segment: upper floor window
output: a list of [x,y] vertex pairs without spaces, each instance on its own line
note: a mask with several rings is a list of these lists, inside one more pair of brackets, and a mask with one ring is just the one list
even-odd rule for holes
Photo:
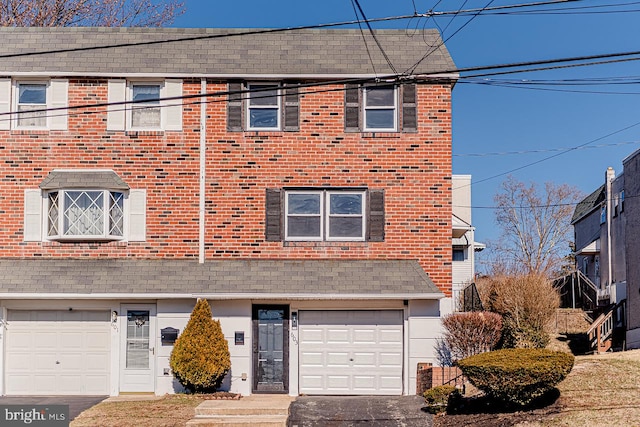
[[345,89],[345,105],[344,114],[345,132],[417,132],[417,97],[415,84],[392,85],[390,84],[361,86],[357,84],[346,84]]
[[17,117],[17,127],[25,127],[46,128],[47,87],[47,83],[17,83],[17,90],[18,94],[17,103],[17,112],[20,113]]
[[266,241],[384,241],[384,190],[338,188],[328,189],[268,189],[266,196]]
[[181,79],[167,79],[160,81],[127,81],[123,79],[110,79],[108,83],[108,101],[110,105],[107,108],[107,130],[116,131],[182,131],[183,97],[183,84]]
[[465,261],[465,250],[462,248],[453,248],[452,253],[452,261]]
[[281,104],[280,91],[277,85],[269,84],[249,84],[248,87],[249,92],[247,106],[247,130],[280,130]]
[[364,90],[364,107],[363,111],[364,117],[364,131],[397,131],[397,89],[393,86],[377,86],[375,87],[366,87]]
[[256,83],[228,82],[227,119],[227,131],[231,132],[254,131],[273,131],[296,132],[300,130],[300,100],[298,84],[289,81],[278,83]]
[[286,193],[285,239],[290,240],[364,240],[365,234],[365,195],[364,191],[353,192],[349,191],[290,191]]
[[51,239],[61,239],[65,238],[76,239],[121,239],[124,234],[124,194],[120,192],[103,190],[61,190],[48,193],[47,220],[47,237]]
[[134,84],[131,85],[131,100],[134,102],[131,108],[131,128],[136,129],[153,129],[161,128],[161,115],[160,100],[161,84]]
[[62,79],[31,80],[33,79],[15,80],[9,78],[0,78],[0,114],[11,114],[6,116],[0,116],[0,130],[16,129],[21,130],[66,130],[68,123],[68,112],[66,108],[68,104],[68,80]]

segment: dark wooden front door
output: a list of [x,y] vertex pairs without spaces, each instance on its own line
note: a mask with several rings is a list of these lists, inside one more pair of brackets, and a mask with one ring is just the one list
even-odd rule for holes
[[254,305],[252,317],[253,325],[253,392],[258,393],[288,393],[289,349],[289,306],[283,305]]

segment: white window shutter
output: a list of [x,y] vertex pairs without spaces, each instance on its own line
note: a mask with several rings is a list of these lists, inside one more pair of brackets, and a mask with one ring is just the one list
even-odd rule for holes
[[[0,78],[0,114],[5,114],[11,112],[11,91],[12,83],[10,78]],[[0,130],[9,130],[11,121],[9,115],[0,115]]]
[[[125,111],[126,105],[120,104],[121,105],[107,106],[107,130],[121,131],[125,129]],[[114,79],[108,81],[108,103],[124,102],[126,99],[126,80],[122,79]]]
[[42,241],[42,201],[41,190],[27,189],[29,190],[25,190],[24,207],[24,241]]
[[[182,120],[183,108],[181,99],[174,100],[163,101],[163,104],[168,106],[162,108],[162,121],[164,130],[174,131],[178,131],[182,130]],[[171,97],[178,97],[182,96],[182,80],[176,79],[167,79],[164,83],[164,87],[161,96],[162,98]]]
[[128,241],[146,241],[146,190],[130,190],[129,195],[129,222]]
[[[48,105],[51,108],[59,108],[68,106],[68,80],[64,79],[52,79],[50,82],[49,91],[50,95]],[[68,126],[68,110],[54,110],[49,113],[49,127],[53,130],[66,130]]]

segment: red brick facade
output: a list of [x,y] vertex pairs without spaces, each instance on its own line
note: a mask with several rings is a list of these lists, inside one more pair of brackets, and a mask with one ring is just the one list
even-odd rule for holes
[[[300,95],[300,130],[296,132],[228,132],[226,125],[226,97],[207,97],[205,240],[206,258],[277,259],[417,259],[437,286],[450,296],[451,285],[451,84],[438,83],[417,85],[418,133],[344,133],[344,94],[339,86],[324,87],[325,91]],[[0,195],[0,257],[88,257],[197,258],[199,241],[200,105],[195,101],[185,100],[182,131],[148,132],[106,131],[107,116],[105,107],[71,110],[66,131],[0,131],[0,164],[2,181]],[[24,191],[36,188],[51,170],[64,168],[112,169],[133,189],[147,189],[146,242],[25,242],[23,237]],[[352,186],[385,190],[385,240],[381,242],[265,242],[265,192],[267,188],[296,187],[348,187]],[[107,79],[69,79],[69,106],[107,102]],[[200,79],[184,79],[183,95],[197,94],[200,90]],[[227,91],[226,83],[209,80],[207,93]]]

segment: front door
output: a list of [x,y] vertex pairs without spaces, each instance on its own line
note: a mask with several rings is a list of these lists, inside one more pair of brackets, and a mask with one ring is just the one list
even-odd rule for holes
[[155,392],[155,362],[156,328],[155,324],[156,316],[156,306],[152,304],[122,304],[120,315],[121,354],[120,359],[120,392]]
[[288,347],[289,323],[289,306],[283,305],[253,305],[253,312],[253,393],[288,393],[289,351]]

